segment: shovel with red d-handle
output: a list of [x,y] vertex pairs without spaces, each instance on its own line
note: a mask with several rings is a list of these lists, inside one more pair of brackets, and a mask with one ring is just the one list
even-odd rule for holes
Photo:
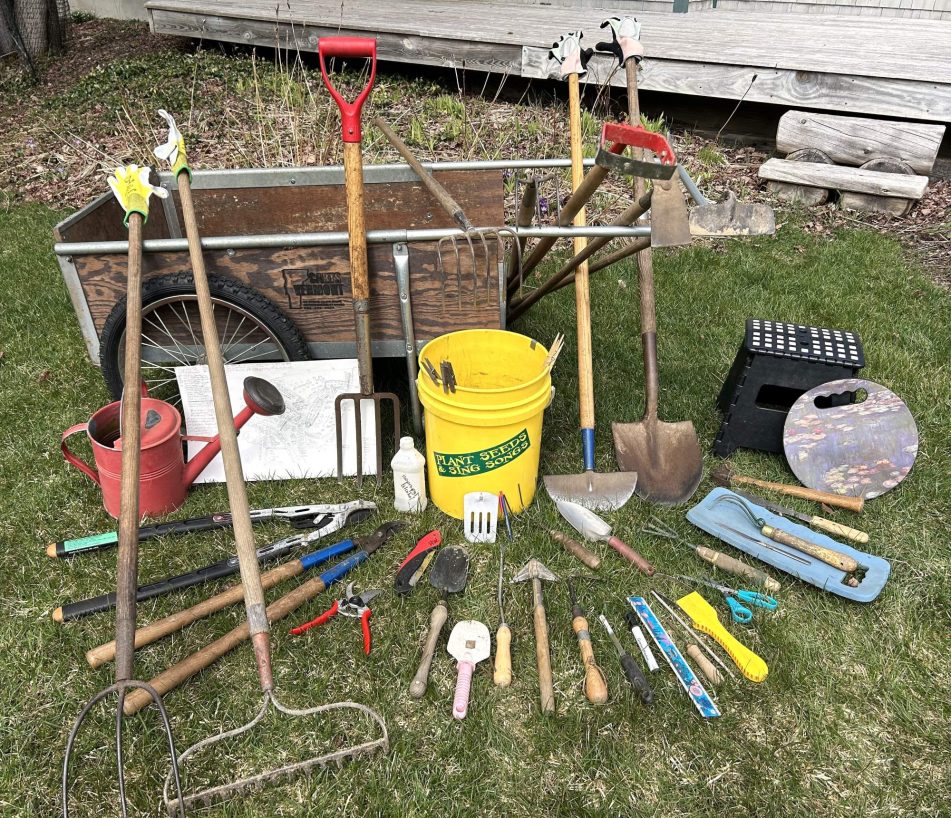
[[[400,400],[392,392],[375,392],[374,385],[369,310],[369,286],[364,205],[364,186],[361,144],[361,109],[370,93],[376,73],[376,40],[372,38],[348,37],[321,37],[318,44],[319,61],[324,83],[341,112],[345,187],[347,200],[351,289],[355,323],[356,344],[361,392],[339,394],[335,401],[335,411],[338,478],[343,476],[343,440],[342,403],[349,401],[353,403],[356,446],[356,474],[358,487],[362,484],[363,466],[362,404],[366,399],[373,402],[377,486],[381,484],[383,468],[381,406],[384,401],[392,404],[395,441],[400,439]],[[326,62],[327,57],[369,59],[369,77],[365,86],[352,102],[346,101],[333,84],[327,71]]]

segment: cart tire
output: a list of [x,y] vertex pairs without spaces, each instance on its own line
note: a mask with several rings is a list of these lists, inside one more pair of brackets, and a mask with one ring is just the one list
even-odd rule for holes
[[[268,340],[276,353],[267,360],[297,361],[310,359],[307,345],[299,331],[289,318],[265,296],[248,286],[225,276],[208,275],[208,284],[216,310],[224,307],[248,321],[257,323],[260,337],[270,336]],[[148,279],[143,286],[142,297],[144,329],[149,332],[149,316],[153,316],[162,326],[166,326],[157,311],[162,308],[176,314],[176,305],[183,315],[187,308],[194,316],[195,325],[200,333],[194,282],[191,273],[173,273]],[[123,378],[123,356],[126,315],[126,298],[117,302],[104,323],[100,341],[100,361],[103,378],[112,397],[117,400],[121,397]],[[229,357],[226,339],[221,338],[226,363],[241,363],[241,353]],[[204,363],[200,355],[190,357],[176,350],[175,358],[187,358],[183,363]],[[174,397],[160,392],[154,396],[169,400]]]

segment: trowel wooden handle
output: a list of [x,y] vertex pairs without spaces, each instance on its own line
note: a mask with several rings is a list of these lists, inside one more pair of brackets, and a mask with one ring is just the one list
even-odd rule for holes
[[431,664],[435,653],[436,645],[448,615],[447,607],[444,601],[440,601],[435,607],[431,613],[429,629],[420,664],[415,676],[410,685],[410,695],[414,698],[421,698],[426,692]]
[[533,613],[536,644],[536,656],[539,679],[540,698],[542,712],[549,713],[554,711],[554,696],[549,644],[549,637],[547,621],[544,605],[540,604],[534,607]]
[[572,621],[572,627],[577,637],[580,651],[585,669],[585,695],[592,704],[603,704],[607,702],[608,694],[605,677],[602,671],[595,660],[586,618],[582,616],[575,616]]
[[600,557],[579,542],[557,530],[550,530],[549,535],[555,542],[559,543],[570,553],[591,569],[597,569],[600,564]]
[[781,586],[777,581],[759,569],[719,551],[702,546],[698,546],[695,551],[699,557],[710,564],[732,574],[744,577],[772,592],[780,591]]
[[832,506],[846,509],[856,512],[861,512],[864,506],[864,498],[848,496],[830,493],[799,486],[760,480],[744,476],[731,475],[732,482],[754,485],[791,496],[794,496]]
[[844,538],[863,545],[869,543],[869,535],[865,532],[836,522],[819,516],[812,516],[809,524],[813,527],[823,531],[835,537]]
[[761,530],[764,535],[777,542],[788,546],[814,557],[847,573],[854,573],[859,567],[858,562],[853,558],[840,552],[814,544],[790,533],[766,524]]
[[496,653],[493,679],[496,686],[506,687],[511,684],[512,674],[511,651],[511,629],[504,623],[497,629],[496,642]]
[[718,685],[722,683],[723,677],[715,666],[707,658],[697,644],[690,644],[687,648],[687,653],[694,661],[699,669],[711,684]]
[[643,573],[648,576],[652,576],[655,572],[654,568],[648,561],[632,548],[615,536],[611,536],[607,538],[606,542],[620,554],[630,561]]

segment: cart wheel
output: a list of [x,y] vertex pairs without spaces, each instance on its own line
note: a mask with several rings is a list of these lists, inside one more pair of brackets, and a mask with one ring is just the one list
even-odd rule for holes
[[[142,376],[151,396],[179,405],[180,401],[174,371],[174,367],[206,363],[198,305],[192,275],[188,273],[175,273],[148,279],[143,286]],[[209,275],[208,279],[223,356],[226,364],[278,361],[308,360],[310,356],[304,339],[289,318],[268,299],[250,287],[223,276]],[[102,373],[107,386],[114,399],[119,400],[122,390],[126,305],[124,297],[114,307],[103,326],[100,357]]]

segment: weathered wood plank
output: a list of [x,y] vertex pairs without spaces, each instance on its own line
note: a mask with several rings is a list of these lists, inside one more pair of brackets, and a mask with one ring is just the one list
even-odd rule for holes
[[[709,64],[675,60],[651,60],[644,62],[638,86],[644,90],[754,101],[796,107],[804,106],[821,109],[951,121],[951,84],[925,83],[796,71],[754,69],[743,65]],[[615,70],[610,60],[595,57],[588,63],[587,84],[601,85],[607,83],[620,87],[625,85],[624,73]],[[524,47],[521,76],[546,78],[554,66],[548,59],[546,49]]]
[[[879,196],[862,193],[850,192],[842,192],[839,203],[842,210],[847,210],[882,213],[894,216],[905,216],[912,208],[914,200],[888,196]],[[862,169],[912,175],[914,171],[907,162],[891,158],[875,158],[862,165]]]
[[[942,21],[904,20],[898,25],[894,20],[843,18],[831,25],[811,15],[732,12],[712,9],[684,15],[639,13],[647,58],[745,65],[772,68],[912,79],[925,82],[951,76],[951,24]],[[563,32],[581,27],[589,33],[585,45],[593,46],[603,34],[598,27],[611,10],[518,6],[514,7],[476,0],[437,2],[433,0],[407,0],[393,5],[367,0],[348,0],[344,7],[333,0],[295,0],[277,5],[269,0],[242,3],[199,0],[154,0],[146,4],[158,26],[156,11],[163,10],[228,18],[253,19],[273,25],[278,20],[300,27],[314,26],[359,30],[366,34],[399,34],[489,45],[547,46]]]
[[[782,200],[797,203],[807,207],[817,206],[824,203],[828,200],[830,192],[828,188],[821,188],[784,182],[770,181],[766,183],[768,192]],[[813,148],[803,148],[791,153],[786,157],[788,161],[810,162],[828,164],[833,164],[830,158],[823,151]]]
[[822,149],[835,163],[858,166],[874,158],[896,158],[908,163],[916,173],[930,174],[945,131],[945,126],[939,125],[839,116],[790,110],[780,118],[776,140],[778,152],[789,154],[798,149],[808,147]]
[[758,175],[763,179],[822,187],[829,187],[841,190],[885,196],[920,199],[927,188],[929,177],[877,172],[835,165],[791,161],[773,158],[762,165]]

